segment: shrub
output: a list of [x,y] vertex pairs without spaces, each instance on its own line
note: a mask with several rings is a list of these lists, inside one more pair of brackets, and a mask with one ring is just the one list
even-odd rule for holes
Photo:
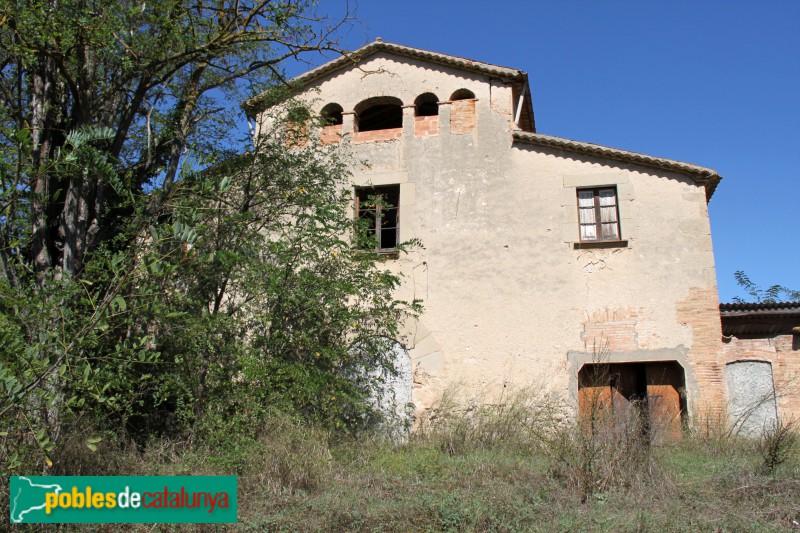
[[796,420],[791,420],[787,422],[783,420],[778,420],[775,424],[765,427],[760,439],[757,442],[757,449],[762,459],[761,472],[765,475],[770,475],[792,455],[798,440],[797,425]]

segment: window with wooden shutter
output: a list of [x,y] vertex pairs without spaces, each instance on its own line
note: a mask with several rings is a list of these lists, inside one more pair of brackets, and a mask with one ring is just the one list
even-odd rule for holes
[[599,187],[601,188],[577,189],[579,220],[580,242],[617,241],[621,238],[616,187]]

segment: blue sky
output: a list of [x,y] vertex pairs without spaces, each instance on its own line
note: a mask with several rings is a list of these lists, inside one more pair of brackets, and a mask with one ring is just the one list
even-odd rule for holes
[[[781,284],[800,291],[800,225],[798,221],[800,159],[800,1],[600,1],[402,1],[363,0],[356,5],[360,23],[351,28],[341,43],[351,50],[379,36],[388,41],[522,69],[529,75],[538,132],[684,161],[713,168],[724,177],[709,206],[721,302],[742,294],[735,282],[733,272],[743,269],[757,285]],[[342,2],[322,0],[320,11],[334,14]],[[291,66],[289,74],[298,74],[308,66]]]

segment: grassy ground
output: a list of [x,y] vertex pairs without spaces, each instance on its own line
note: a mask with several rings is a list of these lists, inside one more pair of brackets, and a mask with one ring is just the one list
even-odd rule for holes
[[[573,428],[541,432],[541,423],[492,419],[490,423],[481,418],[429,427],[400,446],[368,438],[354,440],[335,438],[326,432],[276,421],[256,440],[245,443],[233,438],[204,446],[155,442],[145,450],[101,450],[95,455],[81,450],[64,457],[61,467],[71,473],[147,475],[239,474],[239,523],[231,526],[90,526],[84,530],[123,531],[214,531],[228,529],[246,531],[694,531],[800,531],[793,521],[800,522],[800,452],[787,441],[779,443],[783,461],[769,472],[765,468],[764,440],[740,440],[720,434],[689,435],[674,445],[651,447],[635,433],[627,431],[591,435]],[[29,530],[45,530],[32,525]]]
[[586,497],[575,479],[543,451],[533,452],[515,447],[471,450],[456,454],[446,453],[432,443],[417,442],[398,448],[382,446],[334,448],[331,465],[314,489],[288,491],[266,497],[253,493],[243,510],[240,526],[254,530],[293,531],[745,531],[785,531],[792,528],[792,520],[800,520],[800,467],[796,457],[771,475],[756,474],[760,459],[746,446],[728,450],[711,449],[691,440],[676,446],[654,450],[651,459],[636,467],[648,469]]

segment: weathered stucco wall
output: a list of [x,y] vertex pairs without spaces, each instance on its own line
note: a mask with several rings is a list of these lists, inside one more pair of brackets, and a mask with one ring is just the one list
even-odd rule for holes
[[[380,53],[354,68],[337,71],[318,81],[304,93],[316,110],[333,101],[345,109],[340,142],[351,150],[356,161],[370,161],[354,168],[353,185],[400,184],[400,239],[420,238],[426,247],[388,263],[407,278],[400,296],[422,298],[426,311],[418,322],[409,326],[409,352],[413,364],[414,400],[419,410],[428,407],[453,384],[490,398],[508,386],[541,385],[577,406],[577,372],[584,363],[601,360],[610,362],[676,360],[684,369],[690,411],[721,411],[725,399],[720,357],[720,323],[709,221],[704,188],[685,175],[549,148],[512,143],[514,105],[511,86],[497,79]],[[579,236],[576,188],[610,185],[617,187],[623,245],[607,248],[575,248]],[[399,97],[405,106],[402,133],[390,139],[353,142],[354,118],[352,111],[360,101],[377,96]],[[428,91],[440,98],[438,125],[415,136],[414,98]],[[467,106],[446,101],[458,89],[468,89],[476,95]],[[451,113],[470,112],[474,105],[475,128],[463,117],[451,121]],[[335,142],[327,131],[323,142]],[[463,133],[451,132],[451,122]]]

